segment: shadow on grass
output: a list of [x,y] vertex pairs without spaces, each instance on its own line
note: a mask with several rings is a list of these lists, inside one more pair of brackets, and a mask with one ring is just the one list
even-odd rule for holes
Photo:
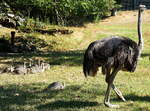
[[150,53],[144,53],[140,55],[142,56],[140,57],[148,57],[146,56],[150,57]]
[[61,52],[50,52],[49,55],[51,59],[48,60],[50,60],[52,65],[61,65],[62,64],[71,65],[75,66],[73,65],[82,65],[83,53],[83,51],[79,50],[75,50],[77,51],[73,51]]
[[[20,85],[12,84],[13,85],[0,86],[0,110],[5,111],[27,110],[44,110],[64,108],[64,109],[69,108],[75,109],[76,108],[93,107],[99,105],[97,102],[88,102],[89,98],[84,98],[86,97],[84,96],[89,97],[92,95],[88,93],[82,94],[81,90],[81,86],[77,85],[72,85],[67,87],[63,90],[55,91],[50,90],[44,91],[42,90],[49,84],[41,83],[35,83],[33,84],[24,84]],[[45,103],[47,104],[44,104]],[[34,109],[33,108],[34,106]]]
[[91,107],[100,105],[96,102],[83,101],[79,100],[69,101],[63,101],[59,100],[61,101],[57,101],[42,105],[41,105],[38,107],[36,108],[40,110],[47,109],[53,109],[68,108],[78,108]]
[[[73,51],[53,51],[44,53],[40,52],[42,53],[24,53],[20,54],[18,53],[19,54],[13,53],[4,53],[2,54],[1,52],[0,57],[1,57],[0,59],[1,63],[0,61],[1,64],[6,64],[10,62],[2,62],[2,60],[11,59],[11,58],[16,60],[21,60],[35,58],[35,57],[38,58],[38,57],[40,58],[44,58],[46,62],[49,62],[51,66],[52,65],[70,65],[74,66],[78,65],[82,65],[83,53],[85,52],[81,50],[77,50]],[[22,61],[18,61],[20,62]],[[21,58],[23,59],[20,59]]]
[[[39,96],[39,94],[38,96],[39,92],[35,94],[36,93],[31,92],[34,90],[37,90],[35,86],[34,85],[36,84],[27,84],[19,85],[13,84],[15,85],[1,86],[0,91],[1,98],[0,101],[2,103],[15,104],[13,103],[18,104],[24,104],[26,99],[29,98],[35,98]],[[41,86],[44,84],[40,83],[35,85],[41,85]],[[54,94],[50,95],[53,96],[53,95]],[[13,101],[14,100],[16,101]]]
[[0,91],[0,109],[4,111],[9,111],[9,110],[13,111],[17,110],[18,107],[20,111],[21,110],[25,110],[24,109],[23,107],[21,109],[21,106],[23,106],[27,105],[30,106],[38,104],[41,104],[44,100],[45,99],[49,98],[50,99],[55,97],[59,92],[57,91],[51,91],[50,93],[46,92],[40,92],[39,89],[40,89],[39,86],[43,87],[44,83],[39,83],[35,84],[31,84],[15,85],[1,86]]
[[128,95],[125,96],[126,100],[137,101],[146,102],[150,102],[150,96],[139,96],[132,94]]
[[[124,96],[127,101],[135,101],[146,102],[150,102],[150,96],[139,96],[132,94]],[[120,99],[116,98],[114,98],[113,101],[122,101]]]

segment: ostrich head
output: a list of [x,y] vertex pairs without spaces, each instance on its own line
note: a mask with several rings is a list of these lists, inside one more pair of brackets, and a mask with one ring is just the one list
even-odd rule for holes
[[142,13],[146,8],[146,6],[144,5],[139,5],[139,9]]

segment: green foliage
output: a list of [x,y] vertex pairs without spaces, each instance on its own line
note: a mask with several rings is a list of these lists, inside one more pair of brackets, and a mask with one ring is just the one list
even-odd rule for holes
[[18,27],[19,30],[24,32],[28,31],[26,32],[34,32],[35,29],[42,29],[46,28],[46,24],[42,22],[40,22],[38,18],[36,20],[28,18],[27,20],[26,18],[26,20],[23,24]]
[[74,25],[74,22],[78,21],[79,23],[81,19],[85,20],[85,19],[89,20],[93,20],[99,18],[100,18],[108,14],[110,11],[115,5],[115,1],[113,0],[14,0],[16,1],[10,0],[6,0],[9,4],[12,7],[16,10],[20,11],[20,12],[29,17],[38,18],[39,18],[40,21],[45,21],[49,20],[50,23],[62,25]]

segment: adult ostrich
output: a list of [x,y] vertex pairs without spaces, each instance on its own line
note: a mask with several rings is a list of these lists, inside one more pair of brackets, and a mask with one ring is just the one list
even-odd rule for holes
[[90,76],[95,76],[98,70],[98,67],[102,66],[102,72],[105,76],[106,74],[106,79],[105,79],[108,85],[107,88],[104,100],[104,103],[106,106],[114,108],[119,107],[118,105],[114,105],[110,103],[110,94],[111,88],[113,89],[118,96],[118,97],[124,101],[125,101],[125,99],[122,95],[121,91],[118,90],[115,86],[113,82],[115,78],[117,73],[121,70],[125,71],[134,72],[136,68],[138,59],[141,53],[142,47],[143,47],[142,30],[141,23],[142,25],[142,12],[144,11],[145,7],[145,5],[141,5],[139,6],[138,17],[138,43],[137,43],[130,39],[126,37],[112,36],[105,38],[104,39],[95,41],[90,44],[85,52],[84,57],[83,66],[83,70],[85,77]]

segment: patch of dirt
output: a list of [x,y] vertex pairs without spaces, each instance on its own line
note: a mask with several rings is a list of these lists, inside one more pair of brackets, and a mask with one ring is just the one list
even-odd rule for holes
[[[112,16],[108,18],[101,21],[103,23],[111,24],[120,23],[126,23],[137,22],[138,10],[134,11],[124,11],[118,12],[117,16]],[[143,16],[143,21],[147,21],[146,22],[150,21],[150,10],[145,10]]]

